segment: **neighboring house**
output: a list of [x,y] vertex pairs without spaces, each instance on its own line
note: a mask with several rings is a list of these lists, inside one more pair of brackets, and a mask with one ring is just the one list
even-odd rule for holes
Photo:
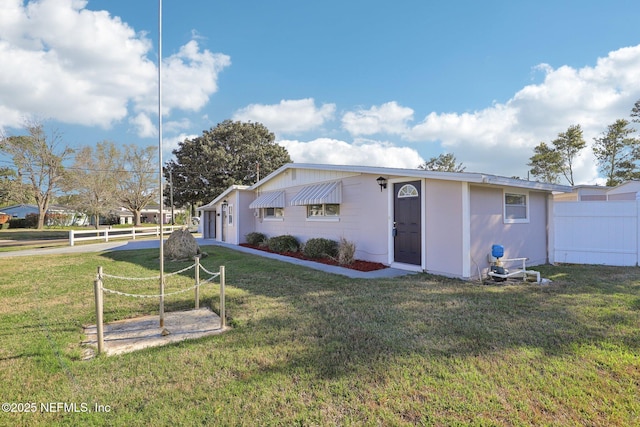
[[[141,214],[140,218],[142,223],[157,224],[160,213],[159,210],[159,203],[148,205],[148,206],[141,210]],[[132,212],[122,206],[110,212],[110,214],[116,218],[119,224],[134,224],[134,217]],[[171,207],[167,207],[163,207],[164,224],[171,224]],[[185,213],[187,211],[183,208],[174,208],[173,210],[174,216]]]
[[571,192],[565,193],[554,194],[554,200],[557,201],[606,201],[606,193],[611,187],[588,185],[576,185]]
[[613,187],[582,185],[574,186],[572,191],[568,193],[556,194],[554,198],[555,201],[609,201],[636,200],[640,191],[640,181],[628,181]]
[[606,201],[618,201],[623,200],[630,201],[634,201],[638,199],[638,194],[640,191],[640,181],[628,181],[617,186],[612,188],[608,188],[608,190],[606,193]]
[[493,244],[504,244],[506,257],[529,257],[531,266],[547,262],[553,241],[548,236],[553,201],[552,192],[569,192],[571,187],[508,178],[478,173],[458,173],[374,167],[301,164],[292,163],[283,166],[252,186],[232,186],[208,204],[199,208],[203,237],[235,244],[243,243],[249,232],[261,232],[270,237],[289,233],[303,242],[311,238],[321,237],[337,240],[343,237],[356,244],[356,258],[382,263],[397,268],[413,271],[421,271],[468,279],[485,273],[489,265],[487,257]]
[[[59,225],[71,226],[69,225],[83,225],[86,223],[87,219],[85,215],[65,206],[54,205],[50,205],[47,211],[47,215],[53,216],[45,225],[53,225],[54,218],[64,221]],[[0,208],[1,211],[9,215],[14,219],[24,219],[29,214],[38,215],[39,213],[38,205],[26,204],[19,204]]]

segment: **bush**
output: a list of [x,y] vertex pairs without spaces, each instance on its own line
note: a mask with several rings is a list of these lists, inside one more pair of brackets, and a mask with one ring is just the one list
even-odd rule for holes
[[25,228],[27,228],[27,223],[26,219],[22,218],[11,218],[8,223],[10,229]]
[[314,259],[315,258],[322,258],[326,257],[335,258],[338,253],[338,242],[329,239],[321,238],[313,238],[306,241],[304,246],[303,253],[306,257]]
[[250,233],[249,233],[245,236],[247,244],[255,246],[264,246],[267,241],[268,240],[266,235],[262,233],[256,232],[252,232]]
[[338,247],[338,263],[342,265],[348,265],[353,263],[355,258],[355,253],[356,247],[355,243],[351,242],[347,240],[343,237],[341,237]]
[[268,239],[267,244],[268,248],[272,251],[277,253],[292,252],[297,252],[300,247],[298,240],[294,237],[290,235],[283,235],[281,236],[276,236]]
[[24,228],[36,228],[38,223],[39,215],[34,213],[30,213],[25,215],[25,223]]

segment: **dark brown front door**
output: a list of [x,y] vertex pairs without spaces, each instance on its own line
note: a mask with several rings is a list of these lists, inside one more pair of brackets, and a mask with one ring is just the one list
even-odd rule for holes
[[411,181],[413,182],[394,183],[394,261],[396,262],[417,265],[421,265],[421,228],[421,188],[420,181]]

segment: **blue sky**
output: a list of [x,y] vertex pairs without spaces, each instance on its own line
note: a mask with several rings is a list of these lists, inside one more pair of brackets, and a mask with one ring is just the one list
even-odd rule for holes
[[[574,123],[582,125],[588,144],[618,118],[628,118],[634,102],[640,98],[640,3],[636,1],[426,1],[327,0],[323,1],[251,1],[163,0],[164,140],[165,161],[179,140],[196,136],[225,119],[258,121],[266,125],[297,162],[373,165],[414,168],[423,161],[444,152],[453,152],[469,171],[526,177],[528,160],[539,141],[549,142]],[[0,12],[0,55],[13,66],[0,68],[0,127],[4,134],[18,134],[24,120],[33,117],[44,119],[47,127],[60,130],[70,146],[90,145],[106,139],[124,144],[157,145],[156,73],[157,69],[158,0],[3,0]],[[591,151],[586,149],[576,165],[578,182],[601,183]]]

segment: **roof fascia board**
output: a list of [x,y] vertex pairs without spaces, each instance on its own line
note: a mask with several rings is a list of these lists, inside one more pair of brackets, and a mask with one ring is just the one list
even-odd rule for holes
[[357,166],[296,163],[289,163],[284,165],[250,187],[255,190],[287,169],[304,169],[308,170],[313,169],[364,173],[399,176],[422,178],[453,181],[490,184],[525,188],[544,191],[567,192],[572,192],[572,187],[563,185],[544,183],[533,181],[527,181],[487,174],[463,172],[448,172],[430,171],[414,169],[391,168],[372,166]]
[[239,191],[250,190],[250,187],[245,185],[233,185],[228,187],[225,191],[215,198],[214,200],[207,204],[199,207],[195,210],[205,210],[215,205],[233,191]]

